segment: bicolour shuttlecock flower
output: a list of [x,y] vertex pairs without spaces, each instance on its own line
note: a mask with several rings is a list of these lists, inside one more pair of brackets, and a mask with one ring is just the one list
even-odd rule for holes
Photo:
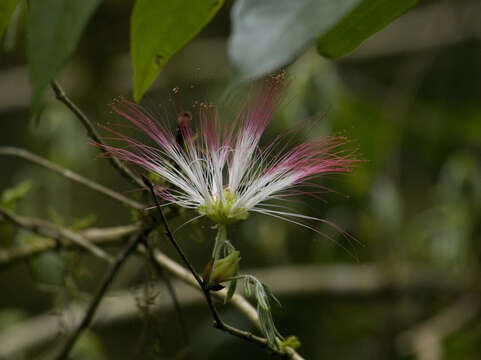
[[349,172],[354,161],[349,153],[340,148],[347,141],[342,137],[325,137],[304,142],[289,148],[287,136],[280,136],[264,148],[259,145],[260,139],[279,102],[282,85],[282,78],[278,76],[267,81],[253,102],[247,105],[229,126],[225,119],[219,119],[213,106],[202,104],[197,107],[197,116],[187,116],[180,107],[177,130],[162,122],[146,109],[125,99],[119,99],[113,106],[113,110],[125,118],[153,140],[155,145],[144,144],[110,129],[125,143],[125,147],[102,146],[108,155],[133,163],[163,178],[170,186],[156,188],[157,193],[166,203],[197,210],[200,216],[206,216],[219,224],[228,224],[247,218],[249,213],[256,212],[280,218],[303,225],[299,220],[321,220],[313,217],[286,211],[284,206],[276,205],[272,200],[283,200],[294,195],[316,193],[305,187],[317,186],[309,181],[327,174]]

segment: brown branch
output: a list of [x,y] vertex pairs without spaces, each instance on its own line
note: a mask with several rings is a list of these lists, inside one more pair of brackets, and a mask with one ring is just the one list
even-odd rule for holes
[[201,288],[205,287],[204,286],[203,280],[202,280],[176,240],[171,230],[167,220],[157,199],[153,186],[150,181],[146,177],[142,177],[145,185],[150,191],[155,202],[156,207],[160,215],[162,224],[165,230],[165,234],[179,255],[190,271]]
[[84,248],[96,256],[108,261],[112,262],[112,257],[103,250],[79,234],[67,229],[61,227],[53,223],[40,219],[17,215],[11,211],[0,206],[0,218],[26,230],[30,231],[42,236],[55,239],[60,241],[65,240],[75,243],[75,244]]
[[[29,259],[43,253],[57,249],[59,245],[58,240],[54,240],[49,238],[45,238],[36,242],[35,243],[16,248],[0,249],[0,268],[8,267],[20,261]],[[79,232],[82,237],[98,246],[117,242],[126,236],[140,230],[140,224],[131,224],[133,225],[119,226],[108,228],[92,228]],[[70,241],[61,241],[61,248],[78,247],[78,244]]]
[[57,360],[62,360],[67,359],[70,352],[80,335],[88,328],[99,305],[107,290],[117,275],[122,266],[129,257],[136,249],[139,244],[146,239],[151,230],[150,228],[144,230],[139,234],[134,234],[129,242],[115,260],[97,292],[92,299],[82,320],[71,335],[69,337],[59,353],[56,357]]
[[[269,347],[265,338],[258,337],[247,331],[240,330],[222,322],[223,328],[219,327],[214,321],[214,326],[220,330],[227,332],[237,337],[244,339],[270,351],[275,354],[282,357],[288,357],[289,359],[300,360],[304,359],[293,349],[287,346],[284,353]],[[205,299],[205,290],[198,282],[189,271],[171,259],[160,251],[155,251],[155,257],[157,262],[168,271],[187,284],[196,288],[202,292]],[[257,329],[261,329],[260,323],[256,309],[241,295],[236,293],[232,298],[230,303],[242,312]],[[227,295],[227,289],[209,293],[209,299],[213,296],[223,302]]]
[[279,351],[270,347],[265,338],[257,336],[248,331],[241,330],[222,322],[222,325],[218,325],[214,324],[214,326],[218,329],[240,338],[258,345],[262,348],[264,348],[277,355],[282,358],[286,358],[286,354]]
[[[9,250],[0,249],[0,268],[4,268],[12,265],[22,260],[29,259],[46,252],[54,249],[58,247],[58,242],[54,240],[50,239],[43,239],[45,240],[34,242],[36,243],[16,248],[7,249]],[[66,244],[70,242],[66,242]]]
[[[246,272],[258,278],[266,279],[272,291],[279,296],[298,298],[310,298],[324,294],[339,296],[350,296],[354,295],[371,296],[382,294],[387,290],[403,293],[429,289],[438,294],[454,293],[460,291],[468,292],[469,286],[466,282],[466,276],[459,278],[452,274],[444,275],[428,270],[423,266],[398,266],[396,274],[385,270],[385,266],[373,263],[360,265],[319,265],[283,266],[261,269],[246,269]],[[0,333],[0,358],[14,358],[19,351],[26,351],[46,343],[58,335],[58,317],[53,316],[50,311],[11,325]],[[138,305],[135,299],[141,294],[128,289],[110,293],[101,304],[94,321],[96,325],[101,326],[133,318],[138,315]],[[192,306],[205,301],[197,282],[188,270],[155,248],[154,254],[160,266],[176,279],[173,283],[182,306]],[[236,293],[228,306],[233,306],[245,316],[254,327],[260,328],[255,308],[240,294]],[[65,306],[64,314],[70,319],[79,319],[85,311],[85,304],[74,302]],[[167,311],[172,308],[172,302],[165,297],[158,297],[155,306],[155,311]],[[413,351],[409,344],[398,342],[399,350],[408,353]],[[211,295],[222,302],[226,293],[224,289]],[[144,253],[145,248],[141,244],[139,251]]]
[[80,231],[80,234],[89,240],[94,241],[98,244],[108,243],[109,242],[116,241],[120,238],[124,237],[133,233],[141,229],[141,223],[139,222],[129,225],[117,226],[105,228],[90,228]]
[[[386,271],[385,266],[373,263],[360,265],[320,265],[282,266],[265,269],[249,269],[245,271],[259,278],[266,279],[272,291],[280,296],[291,297],[309,297],[327,294],[336,296],[355,295],[371,296],[381,294],[387,290],[399,293],[429,289],[441,293],[454,293],[470,289],[465,276],[459,278],[450,274],[441,276],[423,266],[397,266],[395,272]],[[28,350],[46,343],[58,335],[58,318],[47,312],[12,325],[0,333],[0,358],[14,358],[19,351]],[[188,270],[158,250],[154,250],[154,254],[160,266],[177,279],[173,284],[179,297],[180,305],[189,306],[201,303],[204,299],[197,282]],[[99,326],[132,318],[138,314],[138,306],[136,300],[140,294],[134,293],[129,289],[109,294],[101,304],[94,323]],[[229,304],[237,309],[258,329],[259,324],[255,308],[242,296],[236,293]],[[85,304],[74,302],[64,307],[69,319],[78,319],[85,311]],[[160,296],[155,305],[155,311],[166,311],[172,308],[172,301]],[[412,347],[407,342],[398,341],[399,350],[405,353],[413,353]],[[223,302],[226,290],[212,293],[213,297]],[[141,244],[138,251],[145,252],[144,248]]]
[[[100,144],[104,144],[99,135],[96,129],[88,118],[72,100],[68,97],[63,89],[58,82],[54,81],[50,84],[55,94],[57,99],[70,109],[74,115],[78,118],[86,129],[89,136],[92,140]],[[114,168],[124,177],[140,187],[144,187],[143,182],[127,167],[120,161],[114,157],[108,157],[109,160]]]
[[[455,293],[462,291],[470,287],[471,280],[467,277],[458,278],[447,274],[442,275],[424,266],[398,266],[393,271],[389,271],[381,264],[372,263],[359,265],[332,264],[323,266],[315,265],[293,266],[280,266],[262,270],[250,270],[249,273],[254,271],[256,277],[261,278],[267,283],[272,285],[278,293],[287,294],[310,295],[314,293],[327,293],[340,296],[361,294],[370,295],[386,291],[393,291],[397,293],[405,293],[425,289],[436,291]],[[35,243],[17,248],[0,249],[0,267],[5,267],[13,264],[17,261],[24,260],[42,253],[54,250],[59,245],[57,241],[50,239],[44,239]],[[130,225],[105,228],[91,228],[78,232],[81,236],[99,246],[117,242],[126,236],[140,229],[140,223],[135,223]],[[60,243],[61,247],[79,247],[76,243],[67,240]],[[178,277],[179,271],[174,276]]]
[[54,163],[44,158],[23,149],[12,147],[0,147],[0,155],[7,155],[19,157],[41,166],[60,175],[83,185],[91,189],[123,203],[138,210],[143,210],[146,206],[106,187],[82,176],[72,171]]
[[[93,238],[104,243],[107,241],[124,236],[134,231],[138,231],[139,225],[135,225],[105,229],[88,229],[83,232],[84,236],[75,233],[40,219],[22,217],[14,214],[8,210],[0,208],[0,215],[14,224],[28,230],[38,233],[43,236],[47,236],[62,240],[67,237],[71,242],[66,242],[67,245],[81,245],[98,255],[109,256],[98,248],[103,254],[94,251],[96,246],[89,243],[89,239]],[[59,243],[50,239],[46,239],[43,242],[19,249],[15,249],[10,251],[0,252],[0,265],[10,264],[21,259],[36,255],[57,247]],[[82,322],[65,346],[64,352],[68,353],[75,342],[77,337],[90,322],[100,299],[99,297],[97,301],[93,301]],[[174,301],[180,311],[179,305],[173,289],[168,278],[163,274],[166,279],[166,283]],[[117,270],[115,265],[120,266],[117,261],[112,268],[112,274]],[[98,293],[106,291],[106,287],[100,289]],[[188,346],[188,339],[186,334],[185,337],[186,343]],[[182,317],[182,325],[184,323]]]
[[229,333],[235,336],[267,349],[271,352],[284,358],[288,354],[279,351],[269,346],[266,339],[254,335],[249,332],[238,329],[223,322],[217,310],[212,301],[211,292],[206,283],[200,277],[176,240],[164,215],[156,196],[153,186],[148,179],[143,177],[144,182],[151,192],[153,198],[157,209],[160,215],[165,232],[165,234],[187,267],[197,283],[198,286],[202,291],[206,300],[214,321],[213,326],[218,329]]
[[[89,326],[98,307],[108,288],[118,273],[123,264],[137,247],[141,241],[144,241],[151,229],[145,229],[140,236],[134,236],[127,246],[115,260],[101,286],[92,300],[82,320],[65,344],[57,357],[58,360],[66,359],[81,333]],[[5,209],[1,209],[0,216],[16,225],[44,236],[60,240],[67,239],[89,250],[94,254],[107,260],[113,261],[109,255],[80,235],[49,222],[43,220],[18,216]],[[164,215],[159,205],[158,208],[167,236],[189,269],[204,294],[214,319],[214,326],[233,335],[266,348],[272,352],[283,357],[287,355],[269,347],[265,339],[226,324],[222,321],[212,301],[210,290],[205,285],[176,241]],[[40,164],[54,171],[112,197],[119,200],[119,195],[76,174],[72,175],[69,171],[24,150],[12,148],[2,148],[6,154],[20,156]],[[53,81],[52,86],[58,100],[65,104],[77,117],[83,124],[91,138],[98,143],[103,144],[96,130],[86,116],[67,96],[59,84]],[[124,176],[141,187],[143,184],[130,170],[116,158],[110,158],[112,165]],[[123,202],[128,202],[133,201],[124,197]],[[157,202],[151,183],[150,188]]]

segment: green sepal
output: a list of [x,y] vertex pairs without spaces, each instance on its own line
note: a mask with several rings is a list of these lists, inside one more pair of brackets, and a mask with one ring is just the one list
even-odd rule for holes
[[237,195],[233,193],[226,189],[223,193],[223,196],[221,197],[212,198],[209,202],[200,206],[198,210],[200,214],[208,217],[217,224],[225,225],[234,223],[240,220],[246,220],[249,214],[247,210],[243,208],[238,207],[234,207],[237,200]]
[[240,251],[234,251],[225,257],[216,261],[214,264],[212,271],[210,275],[210,281],[217,284],[222,282],[236,275],[238,268],[238,264],[240,260]]

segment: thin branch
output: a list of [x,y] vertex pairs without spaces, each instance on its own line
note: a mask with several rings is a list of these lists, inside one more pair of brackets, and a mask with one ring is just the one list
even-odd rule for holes
[[[359,265],[333,265],[321,266],[317,265],[295,266],[284,266],[274,267],[267,270],[249,270],[248,273],[254,272],[256,277],[264,279],[265,283],[272,285],[278,293],[289,294],[309,295],[313,293],[327,293],[339,296],[361,294],[369,295],[383,292],[387,290],[402,293],[416,292],[420,289],[429,290],[437,292],[449,292],[453,294],[463,291],[470,286],[471,279],[465,276],[460,278],[443,274],[443,276],[425,266],[397,266],[395,271],[389,271],[381,264],[372,263]],[[16,248],[0,249],[0,267],[5,267],[13,264],[18,261],[25,260],[42,253],[54,250],[59,246],[58,240],[54,240],[46,238],[31,244]],[[78,232],[82,237],[99,246],[117,243],[125,237],[140,229],[141,223],[135,223],[130,225],[101,228],[91,228]],[[69,240],[61,241],[60,246],[67,248],[80,246]],[[178,273],[173,275],[178,277]]]
[[80,234],[86,238],[99,244],[107,243],[109,242],[116,241],[120,238],[122,238],[135,232],[141,229],[141,223],[137,222],[130,225],[117,226],[104,228],[90,228],[80,231]]
[[191,354],[191,347],[188,333],[187,328],[187,324],[185,320],[181,306],[174,287],[169,277],[164,268],[160,266],[156,259],[153,251],[147,239],[143,243],[148,257],[152,264],[155,270],[164,282],[171,298],[179,321],[184,343],[188,352],[189,358]]
[[[32,350],[53,340],[58,342],[59,328],[59,321],[65,318],[74,329],[77,325],[88,307],[85,301],[74,301],[63,306],[60,312],[53,316],[51,310],[22,320],[9,326],[0,332],[0,359],[14,359],[21,358],[21,353],[31,354]],[[142,286],[135,289],[126,289],[114,291],[108,291],[101,303],[93,320],[91,327],[103,326],[120,321],[126,321],[139,320],[139,313],[138,298],[142,296]],[[200,292],[191,286],[179,281],[173,281],[175,288],[182,306],[194,306],[202,303],[204,299]],[[172,301],[167,297],[156,297],[152,310],[158,312],[167,312],[172,310]],[[153,291],[158,292],[166,285],[159,283]]]
[[182,260],[186,265],[195,279],[199,286],[203,292],[210,310],[214,319],[214,327],[221,329],[223,328],[225,324],[222,321],[214,305],[213,305],[209,290],[206,287],[206,285],[197,272],[181,248],[176,240],[164,215],[161,207],[159,203],[153,187],[149,180],[143,177],[145,184],[149,189],[155,202],[156,208],[159,213],[165,230],[165,234],[178,253]]
[[65,240],[70,241],[86,249],[96,256],[108,261],[111,262],[113,261],[112,257],[103,250],[79,234],[67,229],[61,227],[53,223],[40,219],[21,216],[15,214],[11,211],[0,206],[0,219],[3,219],[17,226],[40,235],[58,240]]
[[[282,357],[287,355],[269,347],[266,339],[252,334],[252,333],[235,328],[223,322],[220,317],[212,301],[211,293],[206,297],[206,289],[195,279],[191,273],[181,266],[159,251],[155,251],[155,257],[156,261],[170,272],[188,284],[197,288],[202,291],[207,301],[214,318],[214,327],[220,330],[230,333],[230,334],[258,345]],[[234,294],[230,302],[244,313],[255,326],[259,329],[261,328],[257,312],[253,306],[244,298],[238,294]],[[213,296],[223,301],[227,294],[227,292],[225,289],[212,293]],[[298,354],[293,350],[295,354]],[[301,357],[297,359],[303,359]]]
[[[36,242],[35,243],[16,248],[0,249],[0,268],[5,268],[23,260],[29,259],[43,253],[57,249],[59,245],[58,240],[54,240],[49,238],[45,238]],[[92,228],[79,232],[82,237],[98,246],[118,242],[126,236],[140,230],[140,224],[131,224],[133,225],[120,226],[105,228]],[[79,246],[78,244],[71,241],[62,241],[61,246],[64,248]]]
[[155,202],[156,207],[160,215],[163,226],[165,230],[165,234],[180,256],[182,260],[186,265],[190,271],[201,288],[205,287],[204,286],[203,280],[202,280],[189,260],[175,239],[170,227],[157,199],[153,186],[147,178],[143,177],[144,183],[149,189]]
[[[72,112],[81,122],[86,129],[90,138],[94,141],[100,144],[104,144],[99,135],[96,129],[88,118],[72,100],[68,97],[63,89],[58,82],[54,81],[50,84],[55,94],[57,99],[68,107]],[[114,157],[109,157],[109,160],[114,168],[118,170],[121,175],[140,187],[144,187],[143,182],[127,167],[120,161]]]
[[7,155],[19,157],[41,166],[60,175],[83,185],[91,189],[123,203],[138,210],[143,210],[146,206],[106,187],[82,176],[74,172],[26,150],[14,147],[0,147],[0,155]]
[[[324,294],[332,296],[351,296],[355,295],[370,296],[383,295],[387,289],[403,294],[410,292],[418,293],[420,289],[431,290],[436,294],[443,294],[469,291],[469,282],[466,276],[458,277],[451,274],[441,275],[424,266],[395,266],[396,272],[387,271],[385,265],[373,263],[360,265],[319,265],[283,266],[264,269],[246,269],[246,272],[258,278],[266,279],[272,291],[280,296],[296,298],[307,298]],[[12,325],[0,332],[0,358],[17,358],[20,351],[27,351],[46,343],[58,335],[58,319],[49,312],[29,318]],[[102,302],[94,321],[95,325],[101,326],[134,318],[138,315],[138,304],[135,299],[141,294],[128,289],[109,293]],[[155,248],[154,254],[160,266],[176,279],[173,283],[182,306],[192,306],[203,302],[204,298],[196,281],[188,270]],[[228,305],[236,308],[246,317],[253,326],[260,328],[255,308],[242,296],[237,292]],[[62,313],[76,324],[77,319],[85,312],[84,302],[73,302],[66,305]],[[167,311],[173,307],[171,300],[160,296],[154,306],[155,311]],[[409,354],[413,352],[410,342],[398,341],[399,352]],[[227,290],[211,293],[218,300],[223,301]],[[466,307],[461,301],[454,304],[469,310],[470,306]],[[146,248],[141,244],[138,249],[143,254]],[[462,327],[459,323],[449,322],[451,324],[457,324],[455,331]],[[467,312],[472,314],[470,319],[475,319],[476,313]],[[481,308],[481,303],[470,302]],[[444,336],[448,336],[450,332],[443,332]],[[164,284],[159,284],[159,289]]]
[[99,305],[107,290],[117,275],[122,266],[129,257],[136,249],[139,244],[147,237],[151,230],[150,228],[148,229],[144,229],[141,234],[134,234],[127,245],[115,260],[97,292],[92,299],[88,308],[84,315],[84,317],[75,330],[67,340],[56,359],[57,360],[62,360],[67,359],[70,352],[80,335],[88,328]]
[[[247,331],[243,331],[221,322],[216,324],[223,324],[223,329],[214,323],[214,326],[219,329],[227,332],[233,335],[253,343],[267,349],[277,355],[291,359],[299,360],[303,359],[295,350],[287,346],[284,353],[283,353],[269,347],[265,338],[258,337]],[[160,251],[155,251],[155,259],[164,268],[175,276],[189,285],[194,287],[202,291],[205,298],[205,293],[206,289],[196,280],[190,272],[171,259]],[[258,330],[262,329],[260,323],[256,309],[241,295],[236,293],[232,298],[230,303],[241,311]],[[223,289],[209,294],[218,299],[224,301],[227,295],[227,290]],[[211,296],[208,297],[211,301]]]
[[[360,265],[320,265],[282,266],[263,269],[246,269],[246,272],[258,278],[266,279],[272,291],[280,296],[298,298],[307,298],[324,294],[335,296],[351,296],[355,295],[370,296],[383,295],[387,289],[399,293],[414,292],[418,293],[420,289],[430,289],[436,294],[456,293],[461,291],[468,292],[469,286],[465,275],[460,278],[450,274],[441,276],[425,266],[396,266],[396,272],[387,271],[385,265],[373,263]],[[49,311],[11,325],[0,333],[0,358],[17,358],[20,351],[27,351],[46,343],[58,335],[58,319]],[[138,304],[136,300],[141,294],[128,289],[109,293],[102,302],[94,321],[96,326],[106,325],[118,321],[125,321],[138,315]],[[196,281],[188,270],[155,248],[154,254],[160,266],[176,279],[173,283],[182,306],[192,306],[203,302],[204,298]],[[255,308],[237,292],[227,306],[232,306],[239,310],[254,327],[260,328]],[[76,322],[85,311],[85,303],[73,302],[64,307],[63,314]],[[171,300],[160,296],[154,306],[155,311],[167,311],[173,307]],[[403,353],[413,353],[412,348],[409,343],[398,341],[399,351]],[[226,291],[222,290],[211,295],[223,302]],[[138,249],[143,254],[146,248],[141,244]],[[165,285],[159,284],[159,288]]]
[[238,329],[223,322],[216,308],[213,303],[210,289],[207,288],[207,284],[201,279],[181,248],[175,238],[163,213],[152,185],[149,180],[143,177],[144,182],[151,192],[153,198],[157,209],[160,215],[165,231],[166,235],[188,268],[197,283],[198,286],[202,291],[211,312],[214,322],[213,324],[215,328],[226,332],[267,349],[273,353],[285,358],[287,354],[279,351],[269,346],[266,339],[254,335],[249,332]]

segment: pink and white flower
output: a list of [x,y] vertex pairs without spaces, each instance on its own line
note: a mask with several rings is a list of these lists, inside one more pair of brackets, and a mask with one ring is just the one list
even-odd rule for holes
[[159,122],[154,115],[144,108],[124,99],[118,100],[113,106],[113,110],[128,120],[155,142],[154,146],[141,143],[109,128],[127,146],[119,147],[101,145],[108,155],[139,165],[165,179],[172,186],[155,189],[166,203],[197,210],[201,216],[206,216],[219,224],[229,224],[248,217],[248,213],[255,212],[279,218],[308,227],[302,220],[324,220],[288,211],[277,201],[301,194],[315,194],[316,185],[309,181],[327,174],[350,172],[354,161],[351,153],[341,150],[347,139],[340,137],[325,137],[304,142],[288,148],[286,136],[280,136],[263,149],[258,143],[281,98],[282,80],[280,76],[267,81],[253,103],[246,106],[229,127],[224,125],[225,121],[221,124],[214,108],[207,105],[198,105],[198,112],[194,119],[185,116],[181,107],[178,124],[182,141],[173,129],[166,124]]

